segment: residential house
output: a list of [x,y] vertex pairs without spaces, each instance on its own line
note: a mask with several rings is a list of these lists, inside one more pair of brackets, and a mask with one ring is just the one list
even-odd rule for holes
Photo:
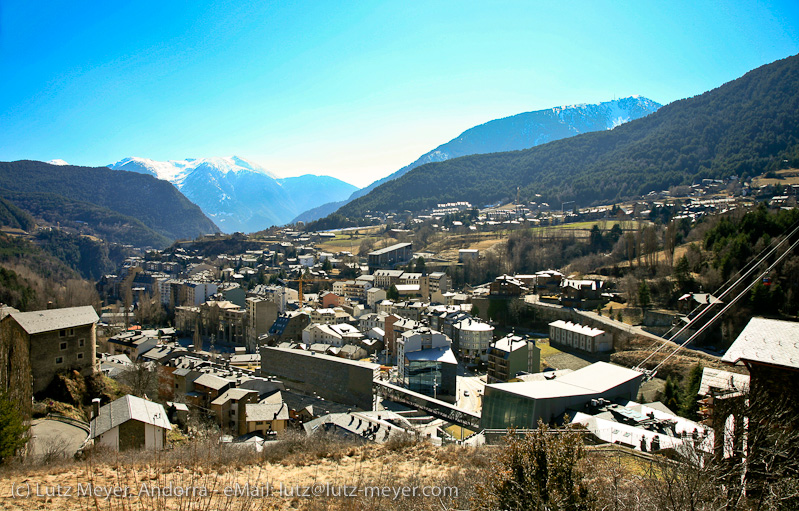
[[245,405],[258,403],[259,399],[259,392],[255,390],[236,388],[232,388],[227,390],[222,394],[211,402],[211,409],[214,413],[223,432],[237,436],[243,435],[247,433],[247,427],[245,419]]
[[90,437],[96,445],[119,451],[130,449],[151,449],[158,450],[163,449],[166,443],[166,433],[172,429],[166,411],[162,405],[131,395],[127,395],[99,408],[99,399],[95,400],[95,410],[90,425]]
[[573,323],[569,321],[558,320],[553,322],[549,323],[549,330],[550,342],[556,345],[560,345],[594,354],[604,352],[612,351],[613,347],[613,337],[611,333],[584,325]]
[[247,404],[245,408],[245,417],[247,433],[258,433],[265,437],[278,432],[284,431],[288,425],[290,418],[288,405],[282,402],[278,403],[265,403]]

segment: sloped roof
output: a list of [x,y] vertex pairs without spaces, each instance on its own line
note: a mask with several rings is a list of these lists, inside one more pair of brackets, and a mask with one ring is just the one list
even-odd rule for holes
[[289,420],[289,407],[284,403],[278,403],[274,404],[266,403],[261,403],[257,404],[246,404],[245,407],[246,421],[262,421],[285,420]]
[[248,395],[253,394],[257,395],[258,391],[254,390],[237,388],[232,388],[234,389],[229,389],[222,394],[210,403],[213,405],[222,405],[226,402],[230,400],[239,400],[244,398]]
[[722,392],[731,391],[742,391],[748,388],[750,379],[748,375],[736,373],[705,367],[703,371],[698,394],[702,396],[709,396],[712,388]]
[[734,364],[742,360],[781,366],[795,369],[799,369],[799,323],[755,317],[751,319],[747,325],[730,347],[722,358],[723,362]]
[[80,307],[75,307],[27,312],[13,312],[9,315],[30,335],[57,330],[82,326],[98,322],[99,318],[93,307],[89,306],[82,306]]
[[158,427],[171,430],[171,426],[166,413],[162,405],[131,395],[127,395],[100,408],[97,417],[92,420],[91,424],[92,438],[96,438],[106,432],[130,420],[135,420]]
[[224,378],[208,373],[204,373],[192,382],[196,385],[201,385],[210,388],[218,390],[231,383],[230,381]]

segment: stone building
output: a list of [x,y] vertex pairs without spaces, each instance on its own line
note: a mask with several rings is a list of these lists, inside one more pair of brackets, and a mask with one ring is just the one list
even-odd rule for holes
[[4,328],[9,328],[11,335],[22,335],[23,340],[27,343],[33,382],[33,393],[38,394],[44,391],[58,373],[75,370],[86,376],[93,374],[96,369],[96,324],[99,318],[92,306],[75,307],[27,312],[12,312],[3,319]]

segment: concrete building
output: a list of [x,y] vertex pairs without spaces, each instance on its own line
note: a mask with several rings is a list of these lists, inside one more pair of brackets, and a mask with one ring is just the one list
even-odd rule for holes
[[19,335],[27,346],[27,355],[29,359],[33,384],[33,393],[38,394],[45,390],[58,373],[75,370],[86,376],[93,374],[97,370],[96,353],[96,324],[99,318],[91,306],[77,307],[26,312],[12,312],[2,319],[3,329],[9,332],[11,337]]
[[[722,362],[732,365],[744,365],[749,373],[749,386],[737,394],[750,402],[745,408],[730,401],[724,404],[718,399],[714,399],[712,422],[717,431],[725,431],[724,436],[718,434],[717,442],[722,448],[723,457],[737,457],[745,453],[753,465],[752,485],[767,470],[762,461],[772,456],[769,452],[775,440],[771,432],[763,430],[762,424],[767,423],[770,429],[778,429],[796,436],[799,429],[799,399],[795,390],[799,369],[799,322],[753,317],[722,357]],[[799,446],[795,442],[781,455],[793,460],[799,455]],[[746,433],[748,428],[759,428],[758,434]],[[751,419],[747,425],[744,413]],[[753,424],[754,420],[759,421],[761,425]]]
[[210,403],[211,409],[215,415],[222,432],[236,436],[239,436],[247,433],[247,426],[245,420],[245,406],[250,403],[258,403],[259,399],[259,394],[257,390],[253,390],[237,388],[233,388],[227,390],[222,394]]
[[398,281],[403,272],[402,270],[378,269],[373,272],[374,279],[372,284],[376,287],[387,290],[393,285],[397,284]]
[[567,410],[581,411],[594,399],[603,398],[612,401],[618,399],[629,401],[637,397],[643,374],[637,371],[602,362],[598,362],[591,365],[552,380],[527,382],[487,384],[484,394],[481,425],[484,429],[527,428],[536,428],[539,420],[548,423],[560,420]]
[[560,320],[549,323],[550,343],[572,348],[591,353],[597,353],[611,351],[613,348],[613,337],[611,333],[584,325],[574,323]]
[[604,287],[604,282],[596,280],[587,280],[563,279],[561,283],[560,292],[560,300],[561,304],[567,307],[577,308],[591,310],[595,309],[602,304],[602,299],[601,294]]
[[250,297],[245,299],[247,314],[247,325],[246,340],[247,348],[249,352],[255,352],[257,348],[257,339],[261,336],[267,333],[277,318],[278,314],[278,307],[275,302],[260,298],[254,297]]
[[402,385],[412,391],[444,399],[448,396],[454,397],[456,393],[457,383],[456,377],[457,361],[451,349],[451,340],[443,334],[424,327],[402,333],[396,340],[398,376]]
[[507,336],[491,344],[487,353],[488,366],[487,377],[488,383],[507,382],[521,372],[536,373],[540,372],[540,349],[533,341],[520,336],[509,334]]
[[327,355],[313,353],[302,350],[262,346],[261,351],[261,376],[276,376],[282,380],[287,388],[299,390],[309,395],[315,393],[325,399],[358,407],[367,411],[372,408],[373,382],[380,366],[376,364],[354,361]]
[[449,292],[451,288],[450,280],[446,273],[442,272],[433,272],[429,274],[429,290],[430,294],[437,292],[444,293]]
[[375,269],[391,269],[400,264],[404,264],[410,261],[413,256],[412,243],[400,243],[378,250],[368,253],[368,267],[373,274]]
[[474,261],[478,260],[479,256],[479,249],[459,249],[458,254],[458,262],[463,263],[470,261]]
[[368,307],[372,310],[376,310],[376,305],[387,298],[387,294],[385,290],[377,287],[371,287],[367,292],[367,297],[366,302]]
[[94,414],[90,424],[90,437],[96,445],[110,448],[119,451],[130,449],[164,449],[167,431],[172,429],[163,405],[130,395],[126,395],[98,409]]
[[302,340],[302,332],[310,323],[310,318],[307,313],[300,311],[291,311],[286,313],[282,313],[275,321],[268,333],[268,343],[275,345],[284,342],[298,342]]
[[332,324],[336,323],[336,311],[333,309],[319,308],[321,309],[315,309],[310,312],[310,322],[313,324]]
[[477,319],[469,317],[454,324],[452,327],[458,340],[457,343],[457,349],[463,361],[467,363],[476,364],[482,361],[487,361],[487,354],[489,346],[493,339],[494,327]]
[[307,344],[322,343],[328,344],[337,347],[341,347],[350,344],[357,344],[366,337],[356,327],[346,323],[340,324],[316,324],[312,323],[303,330],[302,337],[303,342]]

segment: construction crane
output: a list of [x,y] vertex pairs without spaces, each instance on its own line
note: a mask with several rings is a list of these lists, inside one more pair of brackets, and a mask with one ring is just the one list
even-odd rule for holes
[[301,275],[299,279],[280,279],[281,281],[286,282],[298,282],[298,299],[300,307],[302,306],[304,301],[303,292],[303,282],[326,282],[330,283],[334,282],[348,280],[352,279],[340,279],[318,278],[304,278],[304,275]]

